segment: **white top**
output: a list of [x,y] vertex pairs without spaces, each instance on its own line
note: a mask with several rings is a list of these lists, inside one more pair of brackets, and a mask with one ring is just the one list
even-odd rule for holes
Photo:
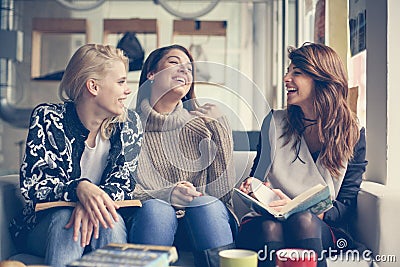
[[280,138],[283,134],[284,130],[284,126],[287,120],[285,110],[275,110],[273,113],[273,120],[269,123],[267,119],[264,119],[262,130],[262,148],[271,147],[268,149],[262,149],[259,164],[253,177],[261,179],[266,178],[270,182],[272,187],[281,189],[287,195],[291,198],[293,198],[308,189],[318,184],[328,185],[333,199],[336,199],[342,183],[347,167],[347,162],[343,162],[344,168],[341,168],[339,177],[333,178],[327,169],[322,164],[319,157],[315,163],[313,159],[303,136],[302,138],[299,151],[299,156],[303,162],[296,158],[296,154],[292,148],[294,140],[290,140],[288,144],[284,145],[285,138]]
[[102,174],[104,170],[107,160],[109,154],[110,144],[110,140],[104,140],[100,135],[99,131],[96,137],[95,146],[91,148],[85,141],[85,148],[80,162],[81,168],[81,176],[89,179],[93,184],[99,185],[101,181]]

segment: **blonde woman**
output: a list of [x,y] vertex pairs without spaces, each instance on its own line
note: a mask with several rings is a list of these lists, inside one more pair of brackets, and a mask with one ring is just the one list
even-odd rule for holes
[[[60,96],[65,102],[58,104],[42,104],[36,107],[32,113],[23,161],[20,171],[21,191],[26,203],[23,214],[13,220],[11,230],[20,247],[23,243],[27,252],[45,258],[45,264],[53,266],[63,266],[80,257],[83,253],[103,246],[111,242],[122,243],[127,241],[125,224],[114,201],[118,200],[131,199],[134,188],[138,158],[142,136],[142,129],[140,120],[136,113],[125,108],[124,102],[131,91],[127,85],[128,60],[119,49],[109,46],[88,44],[79,48],[69,61],[59,87]],[[75,208],[55,208],[40,212],[34,212],[36,203],[63,200],[77,203]]]

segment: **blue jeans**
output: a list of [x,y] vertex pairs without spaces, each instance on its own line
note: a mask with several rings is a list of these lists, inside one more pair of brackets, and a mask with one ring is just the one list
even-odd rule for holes
[[175,210],[169,203],[155,199],[148,200],[143,202],[143,206],[134,212],[128,238],[130,243],[161,245],[170,246],[174,244],[175,236],[180,229],[186,232],[180,235],[185,237],[190,243],[191,248],[195,251],[200,251],[212,248],[220,247],[228,244],[233,243],[233,237],[237,229],[236,222],[233,216],[222,202],[216,198],[211,196],[202,196],[194,199],[185,209],[185,215],[182,219],[177,219]]
[[[27,235],[27,252],[45,258],[45,264],[57,267],[63,267],[74,260],[79,259],[83,254],[86,248],[80,247],[80,235],[76,243],[73,239],[73,228],[65,229],[65,226],[68,222],[72,214],[73,208],[57,208],[45,212],[47,213],[39,222],[37,226]],[[98,239],[92,238],[90,243],[86,249],[92,250],[102,247],[112,242],[115,243],[127,243],[126,227],[123,219],[119,214],[119,219],[118,223],[114,223],[113,229],[108,228],[106,229],[100,226],[99,237]]]

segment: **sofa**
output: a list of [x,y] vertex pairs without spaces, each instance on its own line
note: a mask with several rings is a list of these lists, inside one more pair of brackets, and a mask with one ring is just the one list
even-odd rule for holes
[[[358,197],[358,218],[355,224],[357,240],[366,245],[372,251],[372,257],[380,256],[382,260],[388,260],[389,255],[400,257],[400,251],[399,239],[393,237],[393,234],[397,233],[400,220],[396,218],[396,212],[400,204],[400,197],[396,194],[388,194],[385,186],[372,182],[364,181]],[[42,264],[44,259],[25,254],[13,245],[8,229],[9,220],[22,208],[22,198],[19,191],[19,178],[17,174],[0,176],[0,261],[8,259],[20,260],[26,264]],[[331,257],[328,261],[328,267],[343,266],[396,266],[396,263],[390,262],[375,262],[368,260],[357,260],[355,254],[348,254],[341,257]],[[234,151],[234,158],[236,174],[242,180],[248,176],[255,155],[255,151]],[[180,258],[174,266],[193,266],[193,259],[190,253],[186,252],[179,252]],[[246,207],[241,206],[240,202],[234,199],[235,211],[239,214],[244,214]],[[394,261],[392,257],[389,261]]]

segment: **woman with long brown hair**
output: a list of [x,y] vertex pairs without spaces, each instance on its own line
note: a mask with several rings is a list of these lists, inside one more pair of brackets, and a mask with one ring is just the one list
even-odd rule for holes
[[231,211],[231,190],[236,182],[232,163],[233,149],[232,132],[226,116],[222,115],[216,105],[208,103],[200,106],[196,100],[194,89],[195,62],[187,49],[179,45],[172,45],[159,48],[150,53],[144,64],[140,78],[136,109],[140,116],[144,127],[144,140],[139,159],[137,186],[134,193],[143,203],[142,208],[135,210],[129,232],[129,242],[142,244],[171,245],[175,244],[180,248],[193,251],[196,267],[218,266],[218,251],[234,247],[233,238],[238,225]]
[[[265,118],[261,131],[260,143],[250,176],[241,184],[240,189],[251,195],[251,182],[253,177],[265,181],[281,199],[270,203],[271,208],[279,209],[290,200],[316,184],[328,185],[333,203],[333,207],[324,213],[317,216],[308,211],[294,214],[285,221],[279,221],[268,215],[253,212],[244,216],[237,241],[237,246],[259,251],[267,247],[269,252],[288,247],[314,250],[318,255],[318,266],[326,266],[324,249],[333,248],[338,249],[335,243],[337,238],[345,238],[350,244],[351,238],[349,229],[351,221],[356,212],[357,196],[367,163],[365,159],[366,148],[364,127],[360,129],[356,116],[351,111],[347,103],[348,86],[346,71],[337,53],[331,48],[321,44],[308,43],[298,48],[289,48],[290,64],[284,77],[287,94],[287,109],[273,111]],[[261,266],[275,266],[274,256],[259,262]]]

